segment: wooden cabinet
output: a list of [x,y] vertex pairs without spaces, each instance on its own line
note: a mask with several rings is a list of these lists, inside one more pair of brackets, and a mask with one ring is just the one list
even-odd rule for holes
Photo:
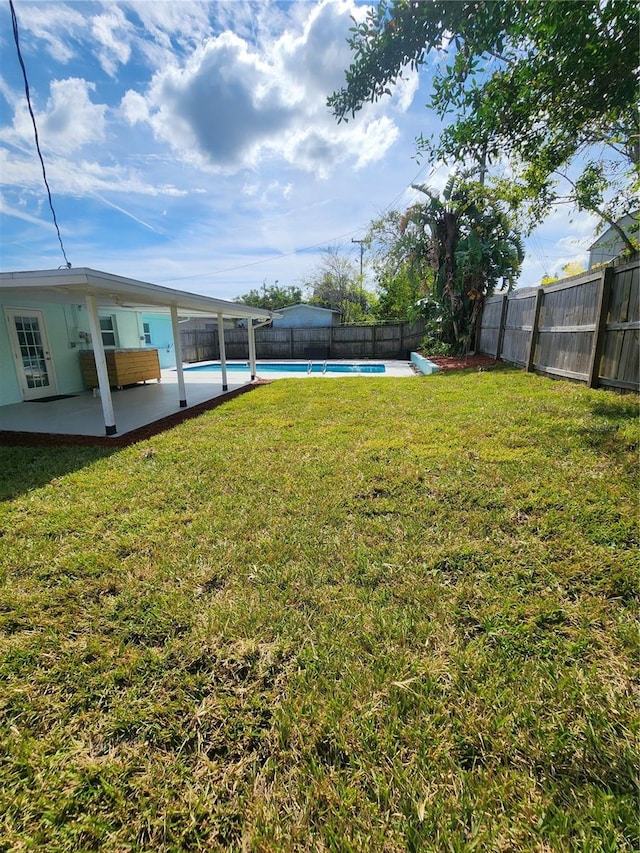
[[[161,376],[158,353],[158,349],[147,348],[143,349],[123,349],[109,350],[105,351],[110,387],[121,387],[152,379],[160,380]],[[93,350],[80,351],[81,370],[84,383],[86,387],[92,389],[98,387],[98,380]]]

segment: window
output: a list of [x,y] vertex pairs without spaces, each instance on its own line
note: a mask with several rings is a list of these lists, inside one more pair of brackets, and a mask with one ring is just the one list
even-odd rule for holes
[[105,347],[115,347],[118,345],[117,340],[117,333],[115,317],[110,315],[111,316],[100,316],[99,320],[103,345]]
[[145,344],[150,345],[152,342],[151,337],[150,324],[146,322],[143,322],[143,326],[144,340]]

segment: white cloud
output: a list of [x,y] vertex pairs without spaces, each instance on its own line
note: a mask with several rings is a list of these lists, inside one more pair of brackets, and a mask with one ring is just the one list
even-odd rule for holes
[[417,71],[409,71],[407,70],[397,82],[394,91],[394,95],[397,100],[397,109],[403,113],[409,110],[413,103],[414,98],[418,90],[420,77]]
[[275,134],[283,132],[293,117],[278,84],[265,63],[257,54],[250,52],[247,44],[234,34],[227,32],[208,42],[192,59],[184,69],[173,68],[156,76],[150,92],[150,100],[153,106],[151,122],[157,135],[168,142],[188,160],[199,154],[204,161],[227,170],[254,163],[260,150]]
[[92,103],[88,94],[95,90],[95,85],[79,78],[71,78],[61,81],[51,81],[51,94],[45,113],[39,117],[39,124],[49,145],[60,151],[73,152],[90,143],[100,142],[104,138],[106,106]]
[[370,122],[366,127],[355,126],[353,133],[354,151],[357,155],[356,167],[361,168],[375,161],[395,142],[399,135],[398,127],[387,115]]
[[299,34],[286,30],[271,47],[275,67],[281,66],[281,74],[303,94],[307,96],[313,94],[323,102],[329,94],[344,82],[344,70],[350,62],[350,52],[346,42],[349,28],[352,24],[351,15],[362,18],[364,12],[345,0],[325,0],[313,6]]
[[125,119],[129,124],[133,125],[139,122],[144,122],[149,121],[149,110],[147,101],[142,95],[132,90],[128,90],[125,94],[121,101],[120,108]]
[[130,40],[133,28],[120,9],[116,6],[111,6],[107,12],[93,17],[91,23],[91,31],[93,39],[97,42],[97,56],[104,71],[111,77],[115,77],[119,65],[126,64],[131,56]]
[[338,125],[326,106],[327,95],[341,84],[350,56],[346,40],[352,14],[363,14],[363,10],[347,0],[326,0],[320,4],[305,7],[306,17],[294,30],[294,23],[277,38],[268,42],[264,32],[253,42],[227,30],[196,49],[182,65],[174,64],[157,72],[146,93],[127,91],[121,103],[122,114],[130,124],[148,121],[158,139],[169,143],[180,159],[203,169],[231,173],[274,157],[294,166],[326,177],[339,163],[352,159],[357,169],[381,158],[398,138],[398,130],[388,112],[407,110],[418,86],[416,74],[401,82],[393,105],[367,105],[353,123]]
[[[80,197],[89,194],[116,192],[124,195],[155,197],[183,197],[189,194],[187,190],[177,187],[171,183],[162,183],[154,179],[152,174],[141,173],[134,169],[119,165],[104,165],[94,160],[83,159],[71,160],[63,156],[49,156],[46,160],[46,168],[50,186],[55,195],[62,193]],[[9,156],[7,152],[0,150],[0,172],[3,184],[7,187],[20,188],[24,192],[42,194],[42,173],[40,163],[30,150],[22,156]]]
[[[305,277],[316,259],[312,247],[362,234],[368,220],[410,182],[418,168],[411,161],[414,134],[424,129],[424,117],[405,113],[415,96],[415,77],[401,83],[393,97],[365,106],[355,120],[338,125],[326,106],[326,96],[341,85],[350,57],[346,41],[351,14],[364,13],[354,1],[273,3],[268,0],[252,2],[86,2],[66,5],[58,0],[54,3],[30,3],[40,14],[42,36],[24,40],[33,101],[56,210],[73,260],[153,281],[196,274],[197,289],[213,287],[229,297],[246,292],[267,277],[291,284]],[[5,168],[0,167],[7,205],[27,215],[2,219],[10,235],[2,264],[19,269],[39,216],[48,217],[40,167],[34,152],[33,130],[15,74],[0,82]],[[57,249],[49,231],[43,232],[43,246],[38,263],[47,265]],[[53,43],[62,60],[67,47],[70,61],[64,68],[49,59]],[[28,62],[37,50],[43,63]]]
[[131,2],[121,4],[123,8],[131,11],[140,22],[144,37],[139,39],[137,46],[152,59],[158,55],[153,48],[159,48],[174,53],[174,43],[183,48],[191,49],[212,34],[209,19],[209,13],[220,5],[182,0],[180,2]]
[[52,222],[29,214],[24,211],[7,204],[0,195],[0,213],[33,224],[47,228],[53,229],[54,227]]
[[16,11],[20,33],[28,33],[44,42],[46,52],[54,59],[61,64],[68,64],[77,54],[77,50],[72,43],[86,26],[86,17],[77,9],[63,3],[49,3],[42,5],[32,3]]
[[284,184],[277,180],[273,180],[263,187],[259,181],[248,182],[242,185],[240,192],[249,199],[257,200],[260,205],[265,205],[276,204],[291,197],[293,186],[291,182]]
[[[50,86],[50,94],[44,111],[40,112],[34,109],[42,148],[54,152],[70,154],[88,144],[100,142],[104,139],[106,106],[92,103],[89,95],[95,88],[94,84],[78,78],[69,78],[65,80],[53,80]],[[24,100],[14,96],[11,100],[14,111],[13,123],[11,127],[3,128],[0,134],[1,139],[23,148],[33,148],[34,140],[33,124]]]
[[563,276],[562,268],[565,264],[576,262],[586,268],[588,264],[588,248],[594,241],[594,230],[598,221],[596,216],[563,207],[556,207],[525,242],[526,254],[520,279],[519,286],[531,286],[539,284],[543,275]]
[[[159,67],[168,54],[172,54],[176,46],[188,45],[192,49],[208,32],[209,3],[187,2],[141,2],[117,3],[107,0],[101,4],[93,3],[30,2],[25,12],[18,8],[19,33],[32,38],[20,38],[27,51],[36,39],[43,42],[45,51],[59,63],[64,64],[80,59],[90,45],[91,54],[96,57],[105,73],[112,77],[116,76],[120,67],[130,62],[134,47],[153,68]],[[127,11],[132,17],[131,21],[126,15]]]

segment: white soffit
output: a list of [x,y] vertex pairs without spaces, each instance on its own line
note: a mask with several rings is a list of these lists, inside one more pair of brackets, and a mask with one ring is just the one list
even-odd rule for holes
[[63,269],[53,270],[6,272],[0,273],[0,293],[5,301],[9,299],[72,304],[84,300],[85,295],[94,295],[99,306],[169,314],[174,305],[179,315],[193,317],[210,317],[218,315],[266,320],[279,315],[274,312],[202,295],[156,285],[86,268]]

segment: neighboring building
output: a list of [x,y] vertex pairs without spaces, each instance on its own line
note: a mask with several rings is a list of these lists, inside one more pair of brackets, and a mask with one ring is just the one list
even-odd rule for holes
[[[208,332],[218,332],[218,323],[215,317],[210,318],[188,318],[180,321],[180,330],[187,332],[203,331]],[[236,321],[228,319],[224,319],[224,329],[231,329],[236,328]]]
[[339,324],[340,313],[334,310],[307,304],[298,304],[285,308],[278,309],[279,318],[275,318],[272,323],[274,328],[308,328],[329,327]]
[[[610,226],[589,248],[589,270],[599,265],[605,264],[615,259],[626,247],[617,231]],[[616,223],[631,239],[637,241],[640,237],[640,212],[636,212],[623,217]]]

